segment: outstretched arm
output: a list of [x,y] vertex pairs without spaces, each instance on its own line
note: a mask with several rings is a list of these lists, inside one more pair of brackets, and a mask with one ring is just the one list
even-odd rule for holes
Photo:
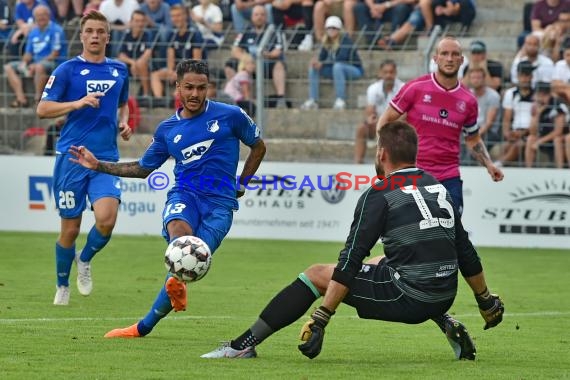
[[472,135],[465,138],[465,142],[472,155],[482,166],[486,167],[488,172],[494,182],[500,181],[504,178],[504,174],[499,168],[494,165],[486,148],[479,134],[477,133]]
[[88,149],[83,146],[71,146],[69,152],[76,158],[70,158],[70,161],[74,162],[94,171],[115,175],[120,177],[141,178],[145,178],[154,170],[141,167],[138,161],[117,163],[113,162],[109,162],[99,161]]

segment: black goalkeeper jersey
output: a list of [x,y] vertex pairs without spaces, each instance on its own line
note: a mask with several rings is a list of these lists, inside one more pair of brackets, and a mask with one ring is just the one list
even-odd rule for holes
[[479,258],[470,241],[452,204],[451,198],[444,186],[428,174],[416,168],[398,170],[365,191],[358,201],[350,231],[344,248],[340,253],[333,279],[348,286],[361,268],[363,261],[380,238],[384,246],[385,260],[395,284],[408,296],[423,302],[437,302],[453,298],[456,294],[458,268],[465,277],[479,273],[481,269]]

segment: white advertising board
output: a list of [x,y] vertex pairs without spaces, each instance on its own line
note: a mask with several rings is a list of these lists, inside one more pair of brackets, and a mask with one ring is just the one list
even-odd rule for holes
[[[240,199],[240,210],[235,213],[230,237],[335,241],[344,241],[349,230],[358,197],[370,183],[374,173],[372,165],[354,165],[264,162],[260,168],[246,195]],[[505,168],[505,181],[498,183],[491,182],[485,169],[478,167],[463,168],[465,208],[463,222],[476,245],[489,246],[570,248],[570,174],[568,170],[521,169]],[[3,180],[0,190],[0,231],[59,231],[59,221],[52,192],[52,174],[54,157],[34,157],[0,156],[0,170]],[[122,179],[122,202],[115,234],[150,234],[159,236],[161,231],[161,215],[167,190],[173,179],[172,171],[173,163],[169,161],[150,179]],[[86,211],[81,229],[86,233],[93,223],[92,212]],[[349,190],[341,191],[335,188],[337,184]],[[167,186],[164,190],[156,190],[157,187]]]

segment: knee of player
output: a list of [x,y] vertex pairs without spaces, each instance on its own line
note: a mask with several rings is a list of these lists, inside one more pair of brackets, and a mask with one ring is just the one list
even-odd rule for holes
[[332,276],[332,273],[334,269],[334,265],[326,264],[314,264],[305,270],[304,273],[314,286],[318,289],[321,294],[324,294]]

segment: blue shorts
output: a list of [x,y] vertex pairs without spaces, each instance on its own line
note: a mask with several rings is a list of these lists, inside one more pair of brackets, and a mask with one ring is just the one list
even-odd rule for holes
[[87,169],[78,164],[69,161],[70,154],[57,154],[56,159],[53,176],[53,189],[55,202],[61,218],[76,218],[85,210],[87,197],[88,197],[91,204],[95,203],[98,199],[106,197],[116,198],[120,201],[121,193],[120,178],[109,174],[101,173]]
[[414,30],[422,30],[425,26],[425,21],[422,14],[420,10],[417,6],[411,13],[408,18],[407,22],[414,26]]
[[192,228],[194,235],[205,241],[213,254],[220,245],[222,241],[229,231],[231,227],[233,219],[233,210],[229,207],[222,206],[211,202],[192,193],[188,192],[170,192],[168,196],[163,213],[163,236],[169,243],[170,239],[166,226],[171,220],[182,220],[188,223]]
[[446,188],[450,195],[452,199],[454,205],[460,216],[462,215],[463,209],[463,200],[462,181],[459,177],[450,178],[439,182]]

